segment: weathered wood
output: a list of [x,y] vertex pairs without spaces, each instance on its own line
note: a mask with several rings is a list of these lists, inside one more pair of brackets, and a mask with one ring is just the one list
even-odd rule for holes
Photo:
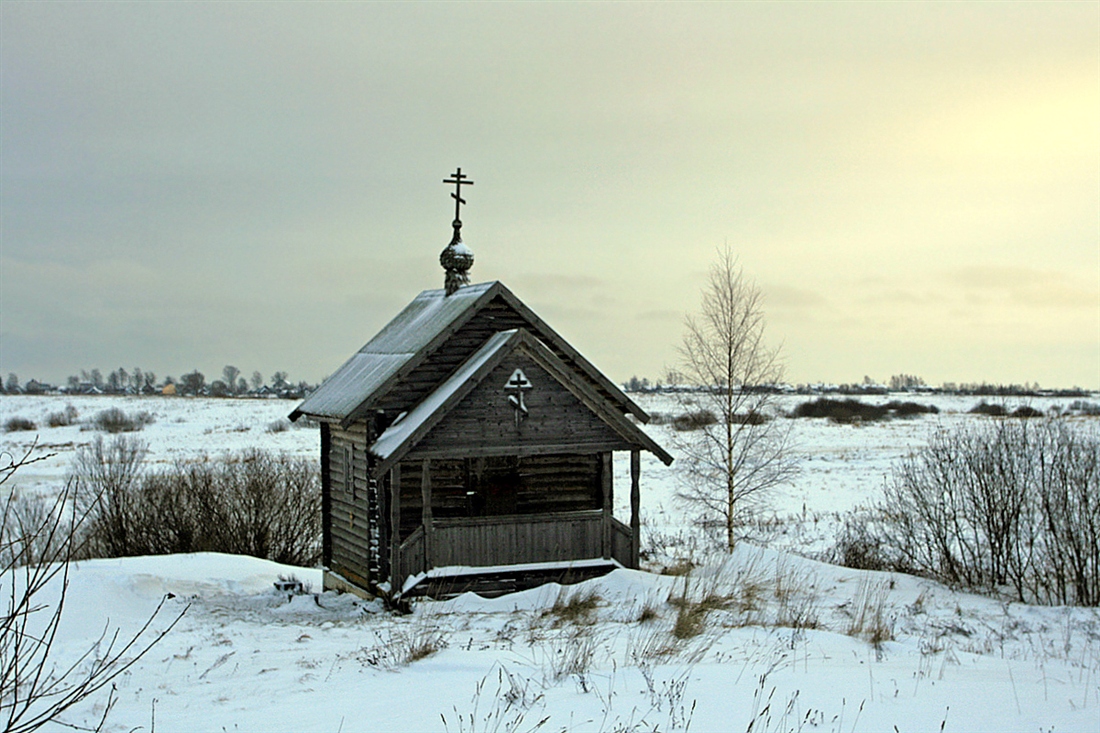
[[615,518],[610,519],[611,530],[612,558],[617,561],[625,567],[631,567],[630,564],[633,553],[633,545],[630,527]]
[[424,459],[421,465],[422,518],[424,537],[424,548],[423,552],[424,562],[424,571],[430,570],[432,560],[431,555],[431,542],[433,530],[432,499],[431,470],[431,463],[430,459]]
[[458,565],[481,566],[506,565],[518,563],[563,561],[598,558],[602,556],[602,534],[603,518],[601,510],[528,516],[519,515],[440,520],[436,521],[433,552],[435,567]]
[[411,575],[415,575],[424,571],[425,559],[425,535],[422,527],[418,527],[413,533],[400,544],[398,564],[400,571],[396,574],[400,585],[393,585],[393,592],[398,594],[401,590],[406,578]]
[[404,580],[400,575],[400,526],[401,506],[400,502],[401,484],[401,475],[400,466],[396,466],[390,473],[390,525],[391,529],[390,546],[390,574],[391,592],[397,592],[400,588],[400,582]]
[[[489,448],[506,448],[512,450],[526,446],[542,446],[548,444],[613,444],[623,449],[635,447],[580,399],[561,380],[567,372],[552,374],[543,367],[543,358],[536,359],[521,346],[500,359],[498,364],[480,378],[480,382],[451,407],[444,419],[429,430],[409,450],[427,451],[482,450]],[[534,386],[523,394],[527,411],[518,415],[503,387],[516,369],[522,369]]]
[[630,444],[621,440],[604,441],[561,443],[513,446],[488,446],[472,445],[457,447],[424,448],[417,446],[405,456],[409,459],[435,458],[461,458],[503,456],[515,456],[522,457],[561,454],[589,454],[620,450],[628,450],[634,447]]
[[601,455],[601,478],[602,500],[601,508],[602,522],[602,557],[610,558],[612,554],[611,537],[612,499],[613,466],[612,461],[612,453],[608,452]]
[[370,485],[367,450],[367,434],[364,427],[358,426],[345,430],[335,425],[328,425],[329,440],[327,454],[322,463],[322,471],[328,473],[327,509],[322,520],[326,526],[324,543],[329,546],[329,558],[333,564],[340,563],[347,570],[363,577],[370,577],[371,528],[364,488]]
[[630,468],[631,484],[630,495],[631,511],[630,524],[632,548],[630,568],[639,568],[640,534],[640,450],[634,448],[630,453]]
[[[640,450],[650,450],[666,461],[669,456],[623,414],[645,415],[545,324],[505,290],[496,289],[438,332],[350,414],[325,425],[322,449],[325,561],[359,583],[388,581],[397,594],[407,575],[446,565],[490,566],[602,558],[637,568],[640,543]],[[402,413],[410,413],[496,334],[515,329],[525,329],[495,340],[488,359],[463,372],[463,381],[430,417],[409,425],[418,431],[385,457],[369,455],[369,445]],[[613,450],[631,451],[630,525],[614,519]],[[515,369],[522,369],[532,387],[521,392],[504,390]],[[523,394],[526,410],[519,415],[508,397]]]
[[331,566],[332,561],[331,500],[330,446],[331,440],[330,429],[328,423],[322,422],[320,426],[320,453],[321,471],[322,501],[322,566],[327,567]]

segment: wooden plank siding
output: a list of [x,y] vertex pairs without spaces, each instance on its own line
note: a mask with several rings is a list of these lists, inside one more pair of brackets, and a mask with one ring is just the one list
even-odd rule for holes
[[[622,451],[634,447],[590,410],[570,391],[520,349],[506,358],[407,454],[407,458],[432,457],[441,453],[457,456],[482,453],[496,449],[507,450],[513,453],[527,446],[575,446],[574,452],[596,452],[583,450],[587,446],[612,446]],[[516,369],[521,369],[534,386],[523,394],[527,412],[517,415],[504,386]]]
[[[401,413],[420,402],[426,397],[492,336],[498,332],[519,328],[527,328],[537,335],[537,330],[501,297],[497,296],[452,334],[431,354],[378,401],[374,408],[384,412],[384,427]],[[576,369],[578,376],[588,383],[611,404],[616,404],[615,398],[602,386],[580,370]],[[569,355],[551,343],[547,343],[548,348],[567,364],[574,364]]]
[[520,515],[443,520],[435,522],[432,565],[436,567],[460,565],[487,566],[537,562],[555,562],[601,557],[602,511],[595,510],[558,514]]
[[327,563],[335,572],[366,578],[371,578],[369,563],[372,554],[372,541],[378,542],[377,529],[371,526],[368,498],[368,489],[370,485],[367,445],[367,431],[365,425],[354,425],[345,430],[336,425],[330,425],[327,432],[329,436],[325,470],[328,475],[327,517],[328,543],[330,556]]
[[617,561],[625,567],[632,568],[638,568],[637,557],[638,549],[634,541],[631,527],[612,517],[610,521],[611,529],[611,557]]

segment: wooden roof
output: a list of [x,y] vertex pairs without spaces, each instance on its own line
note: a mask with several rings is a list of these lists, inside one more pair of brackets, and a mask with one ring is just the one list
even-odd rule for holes
[[530,331],[548,347],[562,356],[564,361],[578,370],[623,412],[632,414],[643,422],[649,422],[647,414],[502,284],[495,281],[463,287],[448,297],[443,289],[424,291],[332,375],[289,416],[292,421],[304,414],[318,418],[338,421],[345,427],[366,415],[375,404],[436,351],[455,332],[495,299],[501,298],[526,322]]
[[580,377],[542,342],[525,329],[515,329],[498,333],[491,338],[432,393],[411,410],[388,427],[370,447],[370,451],[380,459],[374,469],[376,475],[381,475],[405,456],[457,405],[510,354],[520,348],[623,439],[624,443],[652,452],[667,465],[674,459],[622,413],[608,407],[608,403],[593,387]]

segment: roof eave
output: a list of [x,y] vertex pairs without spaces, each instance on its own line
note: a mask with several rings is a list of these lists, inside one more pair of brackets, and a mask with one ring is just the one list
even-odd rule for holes
[[441,330],[434,338],[418,351],[399,369],[379,386],[341,420],[341,427],[346,428],[363,418],[373,407],[375,403],[384,396],[397,384],[423,363],[445,341],[466,323],[503,287],[497,280],[488,289],[461,312],[446,328]]
[[625,412],[632,414],[643,423],[648,423],[650,419],[649,415],[552,328],[501,283],[497,282],[499,292],[509,303],[514,308],[530,322],[541,335],[545,334],[552,343],[563,352],[594,381],[598,384],[622,406]]

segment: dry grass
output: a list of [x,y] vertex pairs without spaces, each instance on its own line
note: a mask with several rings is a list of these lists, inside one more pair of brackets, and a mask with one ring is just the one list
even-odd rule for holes
[[353,656],[365,664],[389,670],[396,669],[426,658],[447,647],[447,631],[439,614],[421,612],[410,618],[394,619],[382,629],[371,629],[377,642],[374,646],[360,648]]
[[889,593],[889,582],[875,582],[864,576],[860,581],[856,595],[851,604],[852,611],[846,632],[849,636],[865,639],[877,648],[884,642],[893,640],[893,621],[886,616],[886,604]]
[[593,623],[593,616],[602,599],[594,590],[573,590],[563,587],[555,600],[554,605],[542,614],[543,618],[551,617],[555,620],[552,624],[556,627],[565,623],[582,624],[588,624]]
[[706,628],[706,617],[709,610],[701,604],[685,603],[678,607],[677,617],[671,632],[672,636],[679,640],[685,640],[693,638],[701,634]]
[[647,601],[641,608],[636,619],[637,623],[643,624],[658,620],[661,617],[659,611],[656,605],[649,601]]
[[671,565],[663,566],[660,571],[661,575],[678,577],[688,575],[698,566],[690,559],[680,559]]

